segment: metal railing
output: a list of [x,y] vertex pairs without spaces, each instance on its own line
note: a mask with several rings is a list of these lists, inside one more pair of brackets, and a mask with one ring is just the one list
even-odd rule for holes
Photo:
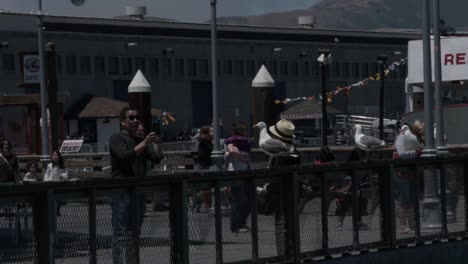
[[[17,185],[0,185],[0,263],[21,263],[112,263],[113,239],[112,201],[118,195],[126,194],[130,199],[130,221],[126,224],[122,245],[126,257],[136,263],[297,263],[303,260],[321,258],[335,254],[348,255],[352,252],[363,252],[380,249],[394,249],[401,245],[453,238],[466,237],[468,228],[466,196],[468,185],[466,181],[468,155],[449,158],[367,162],[314,166],[291,166],[267,170],[257,170],[242,172],[199,172],[130,179],[108,179],[55,183],[46,182]],[[431,175],[437,177],[439,193],[433,199],[439,201],[440,229],[424,229],[433,208],[424,208],[422,181]],[[401,176],[404,169],[414,175],[408,198],[412,208],[402,210],[403,198],[395,199],[395,190],[406,191],[394,179]],[[232,228],[230,215],[236,217],[240,203],[250,214],[245,223],[251,232],[237,232]],[[339,185],[348,176],[353,181],[348,194],[338,194],[332,186]],[[414,229],[414,233],[402,228],[403,220]]]

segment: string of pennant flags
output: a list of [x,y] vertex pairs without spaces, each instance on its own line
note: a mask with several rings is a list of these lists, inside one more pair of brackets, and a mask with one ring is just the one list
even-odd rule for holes
[[163,111],[161,118],[161,124],[164,125],[169,125],[170,122],[175,123],[176,120],[175,119],[170,113],[164,112]]
[[[351,89],[358,88],[366,87],[369,81],[376,81],[382,79],[380,72],[365,79],[350,85],[344,86],[338,86],[333,90],[326,92],[326,99],[328,103],[333,103],[333,97],[340,93],[345,92],[346,96],[349,96]],[[287,98],[283,100],[274,100],[275,104],[287,104],[292,102],[311,101],[315,99],[322,101],[322,95],[316,95],[314,96],[309,96],[293,98]],[[384,77],[388,76],[390,72],[397,72],[400,68],[402,66],[406,65],[407,61],[407,58],[391,63],[384,71]]]

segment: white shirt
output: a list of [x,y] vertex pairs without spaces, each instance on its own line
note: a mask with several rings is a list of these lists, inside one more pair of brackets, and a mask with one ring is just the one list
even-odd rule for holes
[[68,180],[68,171],[65,169],[61,169],[58,167],[53,167],[51,162],[47,165],[47,169],[44,176],[44,181],[55,181],[59,182],[60,181],[64,181]]

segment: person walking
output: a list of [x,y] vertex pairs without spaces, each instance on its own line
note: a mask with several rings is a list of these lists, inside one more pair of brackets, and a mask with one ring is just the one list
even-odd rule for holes
[[12,152],[11,148],[11,144],[8,140],[4,140],[1,142],[0,151],[0,158],[3,162],[2,163],[5,167],[5,171],[4,175],[0,176],[0,181],[3,182],[19,182],[21,181],[18,177],[19,164],[18,159],[16,154]]
[[[159,142],[159,136],[152,132],[145,136],[143,140],[139,140],[136,136],[139,120],[138,112],[126,106],[120,112],[121,131],[112,135],[109,140],[109,149],[112,169],[111,174],[112,178],[116,179],[121,178],[144,177],[147,175],[147,160],[155,162],[159,162],[161,157],[147,151],[149,145],[155,143]],[[126,241],[135,231],[139,238],[146,205],[144,195],[137,195],[140,201],[137,206],[132,206],[136,201],[132,200],[131,195],[129,191],[121,191],[113,193],[111,208],[112,206],[112,255],[114,264],[124,264],[123,255],[125,250],[126,264],[136,263],[137,253],[133,243],[127,243]],[[132,211],[133,207],[137,212]]]
[[[224,140],[226,147],[226,162],[228,167],[227,171],[244,171],[250,169],[250,160],[251,142],[245,135],[245,125],[239,122],[234,122],[232,130],[232,136]],[[248,188],[248,184],[241,182],[240,184],[236,184],[230,187],[231,196],[230,207],[231,211],[230,216],[231,223],[230,227],[232,232],[237,233],[242,233],[249,232],[250,228],[247,224],[247,219],[250,212],[250,200]]]
[[[214,130],[212,126],[206,125],[201,128],[198,137],[198,153],[197,162],[196,166],[197,170],[209,170],[213,165],[213,161],[211,157],[211,154],[213,150],[213,144]],[[194,193],[192,197],[192,211],[200,212],[203,203],[204,208],[207,212],[212,206],[212,194],[211,190],[202,190],[200,191],[194,190]]]

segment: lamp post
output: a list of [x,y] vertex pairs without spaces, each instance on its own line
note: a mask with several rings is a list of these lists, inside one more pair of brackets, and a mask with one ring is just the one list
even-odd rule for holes
[[40,160],[41,160],[43,172],[44,174],[47,164],[50,160],[50,148],[48,127],[47,106],[47,98],[46,81],[45,62],[43,44],[43,29],[42,6],[42,0],[38,0],[38,12],[37,16],[38,28],[38,52],[40,67],[40,94],[41,110],[42,124],[41,129],[42,151]]
[[220,130],[218,112],[218,101],[217,78],[217,62],[216,37],[217,23],[216,8],[217,0],[211,0],[210,5],[211,3],[211,58],[212,80],[212,110],[214,134],[213,138],[214,142],[213,146],[212,157],[215,166],[216,165],[217,169],[221,170],[222,164],[223,155],[220,149]]
[[441,85],[441,77],[442,73],[441,66],[441,42],[440,37],[441,33],[440,12],[440,5],[439,0],[433,0],[433,21],[434,55],[434,84],[435,110],[436,132],[437,130],[436,139],[436,147],[438,155],[444,155],[448,154],[448,149],[444,141],[444,128],[443,109],[442,105],[443,91]]
[[430,36],[430,0],[423,0],[423,58],[424,82],[424,117],[425,129],[424,127],[425,144],[423,152],[423,157],[430,157],[435,156],[436,151],[434,146],[433,127],[433,96],[432,81],[431,58],[431,52],[430,47],[431,43]]
[[322,117],[321,127],[322,141],[322,146],[328,146],[328,123],[327,102],[326,77],[327,65],[331,63],[331,59],[330,50],[326,49],[319,49],[319,58],[316,60],[319,62],[320,68],[321,93],[322,101],[321,99]]
[[[433,97],[431,63],[431,52],[430,47],[431,43],[430,36],[430,0],[422,0],[423,10],[423,58],[424,80],[424,111],[425,123],[424,127],[425,145],[422,153],[422,157],[432,157],[436,156],[436,150],[434,146],[433,123]],[[429,168],[424,171],[424,197],[423,202],[424,214],[421,227],[422,231],[436,231],[441,230],[441,219],[439,191],[437,172],[434,168]]]
[[380,71],[380,80],[379,101],[379,138],[384,141],[384,103],[385,91],[384,87],[385,83],[385,69],[387,60],[387,56],[380,56],[377,58],[379,63]]

